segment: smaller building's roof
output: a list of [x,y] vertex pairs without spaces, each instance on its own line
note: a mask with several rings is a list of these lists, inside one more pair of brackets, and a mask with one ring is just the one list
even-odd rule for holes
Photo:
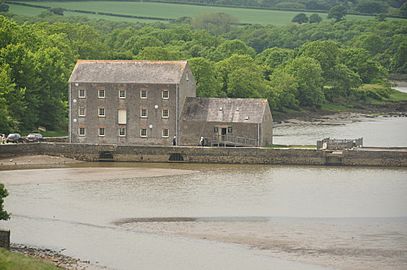
[[69,82],[88,83],[129,83],[152,84],[175,84],[180,82],[184,71],[187,65],[187,61],[155,61],[133,60],[78,60],[69,80]]
[[187,97],[184,106],[182,114],[182,119],[188,121],[222,122],[227,123],[262,123],[265,112],[268,105],[267,99],[239,98],[211,98]]

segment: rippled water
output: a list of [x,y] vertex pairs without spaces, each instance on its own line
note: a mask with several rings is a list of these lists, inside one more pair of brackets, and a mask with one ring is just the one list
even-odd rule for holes
[[[64,169],[5,171],[0,171],[0,181],[5,182],[10,194],[5,206],[13,213],[13,219],[7,225],[12,228],[12,241],[56,249],[64,249],[65,254],[81,258],[112,269],[267,269],[273,266],[277,269],[369,269],[373,264],[382,269],[404,269],[407,265],[407,169],[320,167],[300,167],[240,165],[152,164],[115,163],[111,164],[99,164],[98,168],[85,167]],[[124,219],[147,218],[152,217],[200,217],[204,219],[195,221],[128,223],[120,224]]]

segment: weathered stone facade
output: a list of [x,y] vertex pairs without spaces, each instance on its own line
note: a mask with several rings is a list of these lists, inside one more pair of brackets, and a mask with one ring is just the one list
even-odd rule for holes
[[183,110],[181,118],[181,145],[198,145],[201,137],[207,139],[207,145],[217,145],[221,144],[241,146],[264,146],[272,144],[272,115],[267,100],[263,99],[249,99],[207,98],[187,98]]
[[69,81],[70,131],[69,142],[76,143],[115,144],[122,145],[132,144],[143,145],[171,145],[173,136],[179,137],[180,125],[179,120],[182,108],[186,97],[194,97],[196,93],[196,84],[191,71],[186,61],[96,61],[78,61]]

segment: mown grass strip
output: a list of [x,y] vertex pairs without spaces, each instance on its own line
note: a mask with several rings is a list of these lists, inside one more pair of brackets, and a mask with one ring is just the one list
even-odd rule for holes
[[50,263],[46,262],[20,254],[8,251],[0,247],[0,269],[3,270],[23,270],[21,269],[28,270],[60,270],[62,269],[55,266]]

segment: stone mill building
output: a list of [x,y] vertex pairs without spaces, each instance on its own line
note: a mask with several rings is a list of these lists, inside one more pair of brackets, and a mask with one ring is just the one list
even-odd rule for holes
[[272,143],[272,121],[271,114],[267,101],[262,99],[228,99],[196,98],[196,83],[187,61],[148,61],[126,60],[78,60],[69,80],[69,140],[73,143],[107,144],[128,145],[171,145],[174,135],[178,145],[197,145],[203,136],[208,145],[264,146]]
[[181,117],[181,144],[188,145],[192,145],[196,143],[196,138],[202,137],[207,138],[207,145],[228,145],[232,146],[236,145],[247,146],[262,146],[272,144],[272,120],[270,108],[266,99],[234,98],[210,98],[188,97],[185,103]]

